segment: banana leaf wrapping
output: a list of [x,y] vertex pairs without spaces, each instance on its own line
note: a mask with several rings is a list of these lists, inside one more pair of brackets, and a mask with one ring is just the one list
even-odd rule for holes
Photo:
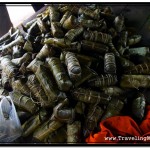
[[52,101],[49,101],[47,96],[46,95],[39,82],[34,74],[30,75],[28,77],[27,85],[29,88],[31,93],[40,104],[42,107],[48,107],[52,105],[51,102]]
[[97,76],[92,78],[87,81],[89,86],[94,87],[105,87],[114,85],[118,82],[117,77],[118,76],[114,75],[106,74],[107,75],[103,75]]
[[18,91],[14,91],[10,93],[10,97],[11,97],[14,103],[18,108],[28,112],[32,114],[36,113],[39,109],[40,108],[36,105],[38,104],[35,104],[31,98],[21,94],[22,93],[16,92]]
[[112,39],[111,35],[104,33],[96,31],[84,31],[83,38],[86,40],[96,42],[100,42],[106,44],[108,44]]
[[102,116],[104,112],[102,108],[98,106],[93,106],[95,107],[91,106],[88,111],[85,121],[85,129],[88,131],[86,132],[91,131],[92,131],[98,126],[98,122]]
[[54,53],[55,53],[53,48],[46,44],[45,44],[40,51],[36,56],[37,59],[44,60],[48,55],[50,57],[54,55]]
[[30,27],[27,31],[29,36],[35,36],[41,33],[40,29],[36,21],[30,26]]
[[115,57],[113,53],[106,53],[104,57],[104,72],[108,74],[116,74],[116,62]]
[[72,80],[76,80],[81,78],[81,67],[79,62],[74,53],[68,52],[66,52],[65,55],[65,64],[66,64],[69,76]]
[[107,46],[103,44],[89,41],[83,40],[81,42],[81,46],[83,51],[90,51],[97,52],[101,54],[106,53],[104,52],[108,52],[108,46]]
[[45,25],[42,19],[41,18],[37,18],[36,22],[41,32],[42,33],[46,33],[47,30]]
[[79,79],[75,82],[74,83],[74,87],[77,87],[84,83],[84,82],[88,80],[93,76],[96,75],[94,73],[89,67],[85,66],[81,66],[82,73],[81,74],[81,78]]
[[7,75],[10,79],[11,78],[15,76],[18,72],[18,70],[14,64],[12,63],[9,55],[5,55],[7,56],[2,57],[1,62],[1,66],[3,70]]
[[1,77],[1,83],[3,88],[7,90],[11,87],[10,81],[6,73],[2,70]]
[[120,86],[123,88],[138,88],[142,87],[145,88],[149,88],[150,86],[150,76],[148,75],[124,75],[121,77]]
[[144,63],[142,64],[141,64],[134,66],[129,68],[131,69],[126,70],[125,73],[127,74],[131,74],[138,75],[142,74],[145,75],[143,74],[148,75],[150,74],[150,63]]
[[47,58],[48,65],[54,77],[59,89],[63,91],[67,91],[72,87],[72,83],[67,75],[65,70],[62,65],[60,60],[58,59],[60,58],[52,57],[51,58]]
[[60,17],[60,15],[58,11],[55,7],[51,6],[49,6],[49,17],[51,22],[55,22],[59,21]]
[[104,104],[104,105],[109,103],[109,102],[111,98],[110,96],[103,93],[98,92],[91,90],[82,88],[79,88],[75,89],[75,90],[71,92],[73,98],[76,100],[87,103],[91,103],[91,104],[93,103]]
[[51,106],[54,106],[55,104],[55,102],[59,101],[57,100],[65,99],[66,97],[65,93],[62,92],[57,89],[57,85],[54,82],[51,74],[47,72],[46,68],[43,67],[45,66],[39,66],[35,74],[35,75],[43,89],[45,93],[48,98],[49,104],[51,104]]
[[143,120],[145,111],[146,104],[146,100],[145,100],[144,96],[140,95],[142,96],[140,96],[137,98],[133,100],[132,105],[132,114],[141,121]]
[[59,11],[62,13],[64,13],[68,11],[72,13],[73,14],[78,15],[79,8],[82,7],[80,5],[76,5],[70,4],[72,5],[66,5],[59,8]]
[[60,21],[61,25],[63,25],[66,19],[67,19],[71,16],[71,12],[70,11],[66,11],[62,17]]
[[0,50],[2,50],[2,54],[5,55],[6,55],[12,52],[12,47],[16,45],[22,45],[24,42],[23,36],[18,36],[15,40],[10,43],[1,47],[3,48]]
[[27,40],[24,44],[24,45],[23,49],[28,52],[33,52],[33,46],[31,42],[32,41]]
[[55,47],[62,48],[68,48],[68,46],[65,41],[64,38],[48,38],[44,40],[44,44],[47,44]]
[[31,134],[44,122],[48,119],[48,114],[46,110],[44,109],[41,110],[33,116],[28,119],[22,126],[23,130],[23,132],[22,136],[25,137],[29,136]]
[[115,54],[113,55],[120,57],[120,55],[118,51],[116,49],[113,43],[111,42],[108,44],[111,52]]
[[65,127],[63,126],[61,127],[57,130],[51,133],[51,135],[50,133],[48,137],[43,140],[45,144],[46,143],[49,143],[54,144],[59,143],[57,144],[62,143],[66,143],[67,139],[67,132]]
[[39,126],[37,130],[35,130],[35,132],[33,134],[33,138],[34,138],[40,141],[44,141],[44,139],[48,137],[50,134],[54,132],[58,129],[63,126],[63,123],[56,121],[51,121],[50,119],[48,120],[44,123]]
[[83,14],[95,20],[99,20],[100,18],[100,14],[98,13],[96,13],[89,8],[85,7],[81,7],[79,10],[79,12],[78,12],[80,15]]
[[70,144],[80,143],[81,141],[81,122],[80,121],[76,121],[71,124],[67,124],[67,143]]
[[130,37],[129,36],[127,43],[129,46],[136,44],[140,42],[142,37],[141,35],[134,35]]
[[150,50],[149,52],[149,47],[139,47],[135,48],[131,48],[128,50],[128,54],[131,55],[136,55],[137,54],[143,56],[147,56],[145,55],[149,54]]
[[27,69],[28,63],[22,63],[22,64],[19,68],[19,74],[20,72],[23,76],[24,75],[28,72]]
[[27,70],[30,71],[32,71],[34,74],[36,72],[39,66],[44,64],[45,63],[41,61],[36,58],[32,61],[31,62],[27,67]]
[[122,31],[121,33],[120,40],[120,44],[124,47],[128,46],[127,45],[128,33],[128,31]]
[[83,33],[84,29],[83,27],[79,27],[79,28],[69,30],[65,35],[64,37],[66,44],[68,42],[72,42],[79,36]]
[[125,94],[125,90],[122,89],[116,86],[110,86],[112,87],[107,87],[100,89],[106,94],[112,96],[121,96]]
[[80,114],[84,114],[85,110],[85,104],[84,103],[79,101],[79,103],[78,101],[75,107],[75,109],[76,113]]
[[123,30],[124,26],[124,16],[121,15],[116,17],[115,16],[114,25],[117,32],[121,32]]
[[32,56],[31,53],[25,53],[22,57],[13,59],[11,60],[13,64],[15,64],[17,66],[21,66],[23,62],[24,63],[27,63],[31,61],[32,60]]
[[133,62],[129,61],[129,60],[122,57],[119,57],[120,63],[122,67],[126,69],[127,68],[134,66],[135,66]]
[[17,91],[24,95],[29,96],[30,96],[30,90],[25,82],[24,82],[20,79],[16,79],[18,80],[12,81],[12,86],[13,90]]
[[61,28],[61,23],[59,22],[51,22],[51,30],[53,37],[59,38],[63,38],[64,36],[63,30]]
[[17,45],[15,46],[13,46],[12,49],[12,55],[13,59],[18,58],[19,58],[23,55],[23,51],[21,46]]
[[101,121],[107,119],[107,118],[120,115],[120,113],[124,106],[124,103],[120,100],[116,99],[112,99],[109,103],[106,110],[103,115],[101,119]]
[[79,25],[77,19],[74,15],[72,15],[64,21],[63,26],[64,29],[68,30],[77,28]]

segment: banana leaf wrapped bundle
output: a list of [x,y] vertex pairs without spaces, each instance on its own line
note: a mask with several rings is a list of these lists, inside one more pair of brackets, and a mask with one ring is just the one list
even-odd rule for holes
[[31,94],[35,97],[42,107],[48,107],[52,105],[51,102],[52,101],[49,101],[47,96],[46,95],[39,82],[33,73],[32,75],[30,75],[29,74],[28,79],[27,83],[26,83],[30,90]]
[[120,15],[120,16],[115,17],[114,24],[114,26],[117,32],[121,32],[123,30],[124,26],[124,16]]
[[127,46],[128,32],[129,31],[122,31],[121,34],[119,42],[123,47],[126,47]]
[[87,81],[89,86],[94,87],[106,87],[114,85],[118,82],[117,77],[118,76],[114,75],[106,74],[107,75],[103,75],[97,76],[92,78]]
[[86,41],[87,40],[95,42],[102,42],[100,43],[108,44],[112,39],[111,35],[104,33],[96,31],[84,31],[83,37]]
[[48,120],[39,126],[38,129],[37,128],[33,134],[33,138],[34,138],[42,142],[46,138],[52,133],[56,131],[58,131],[56,130],[63,126],[63,123],[62,123],[58,121],[51,121],[50,119]]
[[22,57],[13,59],[11,60],[13,64],[15,64],[17,66],[21,66],[23,62],[24,63],[27,63],[31,61],[32,60],[32,56],[31,53],[25,53]]
[[60,21],[61,25],[63,25],[66,19],[67,19],[71,16],[71,12],[70,11],[66,11],[62,17]]
[[134,45],[140,42],[142,38],[142,36],[140,35],[134,35],[130,37],[129,36],[127,44],[130,45],[128,46]]
[[10,55],[5,55],[7,56],[2,57],[1,62],[1,66],[3,70],[7,75],[10,79],[11,78],[15,76],[16,74],[17,76],[18,70],[16,67],[11,61]]
[[74,82],[74,86],[75,88],[79,86],[84,83],[84,82],[88,80],[92,77],[96,75],[95,74],[93,71],[94,70],[92,70],[88,67],[84,65],[82,65],[81,68],[82,71],[80,79],[78,79],[78,80]]
[[60,127],[58,130],[57,130],[51,133],[51,135],[50,133],[48,137],[43,140],[45,144],[46,143],[54,144],[59,143],[57,144],[62,143],[66,143],[67,141],[67,132],[65,126]]
[[51,104],[51,106],[54,106],[55,102],[57,102],[59,100],[66,98],[66,97],[65,93],[62,92],[58,90],[56,85],[55,82],[54,82],[51,74],[47,72],[46,68],[43,68],[45,67],[40,65],[37,70],[35,74],[35,75],[42,87],[45,93],[48,98],[49,104]]
[[11,84],[9,79],[6,73],[2,70],[1,77],[1,83],[3,88],[7,90],[9,90],[11,88]]
[[85,132],[89,133],[95,129],[98,125],[98,119],[99,121],[102,116],[104,112],[102,108],[98,106],[91,106],[88,111],[85,121],[85,129],[86,131]]
[[75,80],[80,79],[81,75],[81,67],[78,60],[75,55],[74,53],[68,52],[64,52],[65,58],[65,64],[66,64],[69,76],[72,80]]
[[144,117],[145,109],[146,105],[146,101],[143,95],[139,95],[139,97],[137,97],[137,98],[133,100],[132,105],[132,114],[141,121]]
[[49,6],[49,17],[51,22],[55,22],[59,21],[60,17],[60,13],[59,12],[55,7],[51,6]]
[[72,87],[72,83],[67,75],[65,70],[62,65],[60,60],[58,59],[60,58],[52,57],[51,58],[47,58],[48,65],[54,77],[59,89],[63,91],[67,91]]
[[120,86],[123,88],[136,88],[136,89],[141,87],[144,88],[149,88],[150,86],[150,76],[148,75],[122,75],[120,83]]
[[23,132],[22,136],[25,137],[29,136],[31,134],[44,122],[48,119],[48,114],[46,110],[44,109],[41,110],[31,117],[22,125],[23,131]]
[[84,29],[83,27],[79,27],[79,28],[69,30],[65,35],[64,38],[66,43],[70,43],[69,42],[71,43],[72,42],[79,36],[83,33]]
[[71,124],[67,124],[67,143],[70,144],[80,143],[81,141],[81,122],[80,121],[76,121]]
[[31,61],[29,65],[28,65],[26,69],[29,71],[32,71],[34,74],[36,72],[39,66],[44,64],[45,63],[41,61],[36,58],[35,59]]
[[93,103],[104,104],[102,105],[108,104],[111,98],[111,97],[103,93],[98,92],[91,90],[82,88],[78,88],[74,90],[71,92],[73,98],[76,100],[91,104]]
[[44,60],[48,55],[50,57],[54,55],[55,52],[53,48],[46,44],[45,44],[40,51],[36,56],[37,59],[42,60]]
[[61,28],[61,23],[59,22],[51,22],[51,30],[53,37],[59,38],[63,38],[64,37],[64,33],[62,29]]
[[36,113],[39,109],[38,105],[32,100],[32,98],[26,96],[21,94],[22,93],[16,92],[18,91],[14,91],[10,93],[10,97],[11,97],[14,103],[18,108],[28,112],[32,114]]
[[124,102],[123,102],[120,100],[116,99],[112,99],[109,103],[106,110],[103,115],[101,119],[101,121],[107,119],[107,118],[115,116],[120,115],[121,111],[122,110],[124,106]]
[[127,70],[125,70],[126,75],[127,74],[131,74],[138,75],[142,74],[145,75],[143,74],[148,75],[150,74],[150,63],[144,63],[142,64],[141,64],[131,67]]
[[79,103],[78,101],[75,107],[75,112],[79,114],[82,114],[83,115],[85,111],[85,104],[83,102],[79,101]]
[[23,49],[27,52],[33,52],[33,45],[31,41],[27,40],[24,44],[24,45]]
[[29,96],[30,96],[30,90],[27,85],[23,80],[19,79],[12,81],[12,86],[13,90],[17,91],[24,95]]

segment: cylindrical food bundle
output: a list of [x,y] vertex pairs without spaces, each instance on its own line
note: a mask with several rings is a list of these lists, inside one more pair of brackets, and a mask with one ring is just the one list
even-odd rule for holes
[[51,103],[52,102],[48,100],[48,98],[45,93],[39,82],[35,76],[34,74],[28,76],[27,86],[28,86],[30,90],[32,95],[36,98],[39,103],[40,101],[40,105],[43,107],[48,107],[52,105]]
[[119,57],[119,62],[120,62],[122,67],[124,67],[124,69],[129,69],[127,68],[135,66],[134,63],[127,59],[123,57]]
[[41,60],[45,59],[48,55],[49,57],[54,55],[54,53],[55,53],[53,48],[46,44],[45,44],[40,51],[36,56],[36,58],[40,59]]
[[10,79],[11,78],[15,76],[18,72],[18,70],[15,65],[11,62],[11,59],[9,55],[5,55],[7,56],[2,57],[1,62],[1,66],[3,70],[7,75]]
[[125,70],[126,75],[127,74],[132,74],[136,75],[137,74],[138,75],[143,74],[147,75],[145,74],[149,75],[150,73],[150,63],[142,63],[144,64],[140,64],[135,66],[130,67],[128,70]]
[[18,92],[14,91],[10,93],[10,95],[15,105],[19,108],[32,114],[33,114],[39,110],[39,108],[34,102],[31,98],[21,94]]
[[58,59],[60,58],[52,57],[47,59],[48,65],[55,79],[59,89],[63,91],[67,91],[72,87],[72,83],[67,75],[65,70],[62,65],[60,60]]
[[49,14],[50,20],[51,22],[55,22],[59,21],[60,17],[60,15],[58,11],[55,7],[51,6],[49,6]]
[[13,59],[11,60],[13,64],[17,65],[15,66],[20,66],[22,63],[26,63],[31,61],[32,60],[32,56],[31,53],[25,53],[22,57]]
[[71,144],[80,143],[81,139],[81,122],[80,121],[76,121],[71,124],[67,124],[67,143],[69,144],[73,143]]
[[63,28],[67,30],[73,29],[78,27],[79,23],[78,25],[77,18],[75,16],[71,15],[70,17],[65,20],[63,24]]
[[98,92],[91,90],[82,88],[78,88],[76,89],[71,93],[73,98],[76,100],[81,101],[87,103],[93,103],[104,104],[108,104],[111,98],[111,97],[103,93]]
[[121,34],[120,41],[119,41],[122,46],[125,47],[127,46],[128,32],[129,31],[122,31]]
[[106,53],[104,52],[108,52],[108,48],[109,49],[107,45],[106,47],[106,45],[94,42],[83,40],[81,42],[81,46],[83,51],[92,51],[97,52],[101,54]]
[[61,38],[65,35],[64,34],[61,28],[61,23],[59,22],[51,22],[51,31],[53,36],[57,38]]
[[89,132],[93,131],[98,124],[97,124],[101,117],[102,117],[103,113],[104,112],[102,108],[98,106],[91,106],[88,111],[88,113],[85,120],[85,129],[89,131]]
[[44,64],[44,63],[36,58],[32,61],[31,62],[27,67],[27,70],[32,71],[34,74],[36,72],[39,66]]
[[132,105],[132,114],[141,121],[144,117],[145,109],[146,105],[146,101],[143,95],[139,95],[139,97],[137,97],[137,98],[133,100]]
[[87,81],[89,86],[94,87],[105,87],[114,85],[118,82],[117,77],[118,76],[114,75],[106,74],[107,75],[103,75],[97,76],[92,78]]
[[117,16],[114,21],[114,25],[117,32],[121,32],[123,30],[124,24],[124,16],[120,15],[121,16]]
[[19,80],[12,81],[12,86],[13,90],[20,92],[21,92],[21,94],[28,96],[30,96],[30,90],[25,82],[24,83],[21,79],[17,79]]
[[79,27],[79,28],[69,30],[65,35],[64,38],[66,43],[73,42],[77,37],[81,35],[84,29],[83,27]]
[[58,129],[62,126],[63,126],[63,123],[56,121],[51,121],[49,118],[49,120],[45,122],[45,123],[40,125],[37,130],[36,129],[33,135],[33,138],[38,139],[36,140],[42,141],[50,135],[48,134],[50,134]]
[[9,79],[6,73],[2,70],[1,77],[1,83],[3,87],[3,88],[7,90],[11,88],[10,80]]
[[23,132],[22,136],[25,137],[29,136],[31,134],[45,121],[46,121],[47,118],[48,120],[48,114],[46,110],[44,109],[41,110],[36,114],[30,118],[22,125],[23,131]]
[[141,88],[139,87],[145,88],[149,88],[150,86],[150,76],[148,75],[122,75],[120,83],[120,86],[123,88]]
[[81,67],[78,60],[75,55],[75,54],[70,52],[66,52],[64,53],[65,57],[65,63],[67,67],[68,73],[70,77],[72,80],[76,80],[80,78],[81,76]]
[[112,39],[111,35],[104,33],[96,31],[84,31],[83,38],[86,40],[97,42],[101,42],[105,44],[108,44]]
[[104,57],[104,72],[110,74],[116,74],[116,62],[115,57],[113,53],[106,53]]
[[71,12],[70,11],[66,11],[62,17],[60,21],[61,25],[63,25],[66,19],[67,19],[71,16]]
[[53,80],[52,75],[47,72],[46,68],[43,67],[45,66],[39,66],[35,74],[35,75],[42,87],[44,91],[48,98],[49,104],[51,104],[51,106],[54,106],[55,102],[59,101],[57,100],[65,99],[66,97],[65,93],[62,92],[57,89],[57,86]]
[[124,106],[124,103],[120,100],[116,99],[112,99],[109,103],[106,110],[103,115],[101,119],[101,121],[111,117],[114,116],[120,115],[120,113]]

